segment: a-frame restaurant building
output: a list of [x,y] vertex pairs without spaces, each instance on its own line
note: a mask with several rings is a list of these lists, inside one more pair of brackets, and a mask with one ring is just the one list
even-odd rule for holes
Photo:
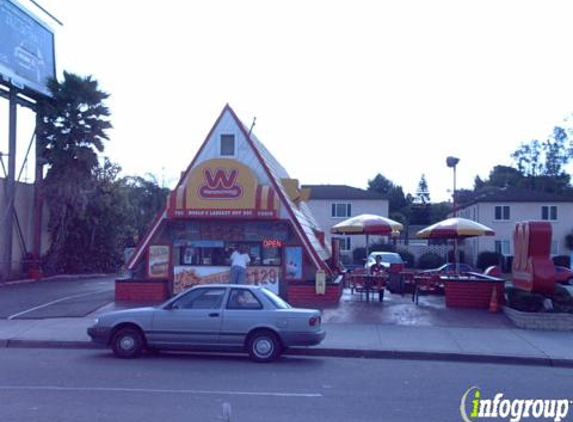
[[164,299],[196,284],[215,283],[229,283],[230,253],[242,244],[247,245],[251,260],[247,273],[247,283],[265,285],[292,303],[338,302],[341,294],[342,286],[330,245],[325,244],[325,237],[306,203],[310,192],[300,188],[297,179],[291,179],[286,171],[264,146],[239,119],[231,107],[226,105],[174,190],[170,193],[166,206],[157,216],[146,234],[140,241],[128,263],[130,278],[116,281],[116,299],[144,301]]

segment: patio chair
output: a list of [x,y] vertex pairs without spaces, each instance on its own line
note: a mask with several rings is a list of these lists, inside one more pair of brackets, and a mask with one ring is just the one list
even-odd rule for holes
[[349,282],[351,290],[351,294],[354,294],[354,291],[362,290],[361,294],[364,288],[364,280],[361,276],[365,275],[367,271],[363,268],[356,268],[349,274],[349,278],[350,282]]
[[432,275],[424,276],[416,276],[415,279],[416,280],[412,294],[412,301],[417,305],[419,305],[419,298],[420,294],[428,294],[436,292],[439,289],[441,282],[440,276],[437,273]]

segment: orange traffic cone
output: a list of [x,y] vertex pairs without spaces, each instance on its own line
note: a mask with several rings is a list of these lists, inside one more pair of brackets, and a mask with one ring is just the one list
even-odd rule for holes
[[490,301],[489,311],[493,313],[498,312],[499,310],[499,306],[497,292],[497,286],[494,286],[492,291],[492,295]]

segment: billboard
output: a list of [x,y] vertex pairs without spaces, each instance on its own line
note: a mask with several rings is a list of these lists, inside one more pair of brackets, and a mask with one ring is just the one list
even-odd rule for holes
[[47,79],[55,77],[54,38],[53,31],[12,0],[0,0],[0,74],[6,79],[11,80],[14,85],[19,87],[23,86],[40,93],[49,95],[46,85]]

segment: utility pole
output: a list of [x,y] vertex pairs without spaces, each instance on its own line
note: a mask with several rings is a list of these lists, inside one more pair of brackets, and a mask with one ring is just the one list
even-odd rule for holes
[[32,276],[33,278],[37,279],[41,277],[41,268],[40,264],[41,254],[42,221],[43,201],[43,167],[45,163],[45,160],[43,156],[42,143],[43,139],[39,138],[37,130],[39,126],[39,115],[37,110],[36,115],[36,152],[35,173],[34,196],[34,224],[33,253]]
[[12,272],[12,249],[13,229],[15,190],[16,157],[17,119],[17,94],[15,88],[11,86],[9,96],[9,137],[8,160],[8,168],[4,201],[5,203],[2,228],[3,228],[3,235],[2,239],[3,251],[0,264],[0,279],[7,280],[10,276]]

